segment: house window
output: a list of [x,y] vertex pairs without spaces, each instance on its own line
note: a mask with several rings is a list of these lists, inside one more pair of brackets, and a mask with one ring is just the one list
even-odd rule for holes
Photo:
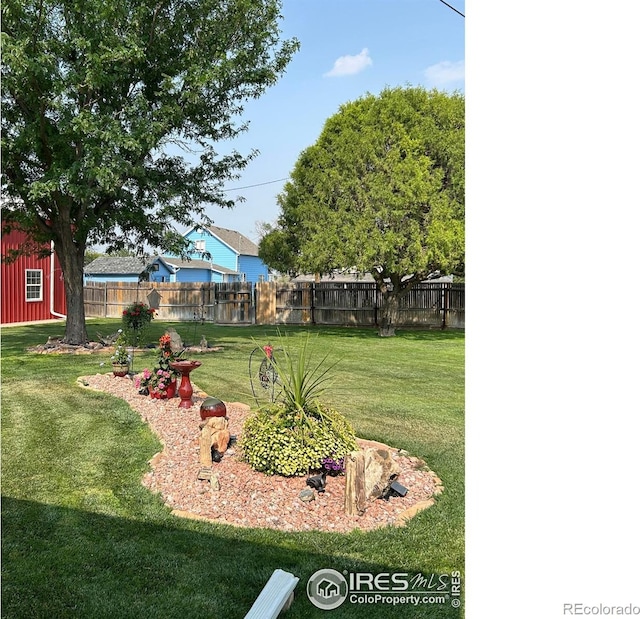
[[43,301],[43,291],[42,270],[35,270],[27,269],[25,272],[25,299],[27,302],[38,301]]
[[201,253],[205,251],[205,240],[196,240],[195,243],[195,249],[196,251]]

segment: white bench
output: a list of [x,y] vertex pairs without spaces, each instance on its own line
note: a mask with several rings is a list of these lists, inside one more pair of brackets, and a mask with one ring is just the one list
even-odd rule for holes
[[300,579],[291,574],[280,569],[276,569],[273,573],[249,611],[245,616],[245,619],[275,619],[283,609],[288,609],[293,599],[293,592]]

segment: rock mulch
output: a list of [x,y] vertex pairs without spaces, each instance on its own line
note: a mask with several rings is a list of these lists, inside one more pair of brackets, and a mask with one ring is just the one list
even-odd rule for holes
[[[193,407],[189,409],[178,408],[179,398],[159,400],[137,394],[133,379],[118,378],[108,373],[78,378],[78,383],[86,387],[111,394],[127,401],[157,435],[164,449],[150,460],[151,470],[143,476],[142,483],[152,491],[160,493],[164,502],[179,516],[210,520],[237,526],[270,528],[286,531],[315,530],[344,533],[355,529],[369,530],[388,525],[403,526],[418,512],[434,504],[434,497],[443,490],[442,482],[422,461],[400,450],[370,441],[358,440],[362,447],[375,446],[390,449],[400,468],[399,482],[409,490],[404,497],[370,500],[363,515],[347,516],[344,512],[345,476],[327,477],[326,492],[315,492],[314,500],[302,501],[299,494],[307,488],[306,477],[267,476],[252,469],[241,459],[239,447],[234,444],[229,448],[220,462],[213,465],[210,479],[198,479],[201,468],[199,461],[199,407],[206,394],[194,384]],[[251,411],[245,403],[226,403],[230,434],[240,437],[244,421]]]
[[[27,348],[27,352],[39,354],[77,354],[112,353],[116,347],[97,341],[90,341],[83,345],[77,345],[67,344],[63,342],[61,337],[49,337],[46,343],[37,345]],[[216,346],[208,345],[205,347],[199,346],[185,346],[184,351],[188,353],[211,353],[223,350],[222,346]],[[134,352],[144,352],[150,350],[146,348],[136,348]]]

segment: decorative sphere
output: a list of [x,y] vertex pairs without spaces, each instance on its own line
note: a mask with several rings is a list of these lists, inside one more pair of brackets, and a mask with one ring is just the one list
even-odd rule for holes
[[226,406],[222,401],[214,397],[207,397],[202,403],[200,409],[200,415],[202,420],[211,417],[226,417]]

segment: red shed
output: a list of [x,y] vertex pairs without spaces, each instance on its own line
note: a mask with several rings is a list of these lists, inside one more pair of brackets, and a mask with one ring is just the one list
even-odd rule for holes
[[16,250],[27,243],[28,237],[22,231],[14,230],[7,234],[3,234],[1,240],[1,251],[3,259],[1,266],[1,324],[8,324],[20,322],[45,320],[66,317],[66,304],[62,271],[58,260],[54,252],[52,243],[47,257],[39,258],[36,254],[21,256],[12,263],[4,263],[4,256],[12,249]]

